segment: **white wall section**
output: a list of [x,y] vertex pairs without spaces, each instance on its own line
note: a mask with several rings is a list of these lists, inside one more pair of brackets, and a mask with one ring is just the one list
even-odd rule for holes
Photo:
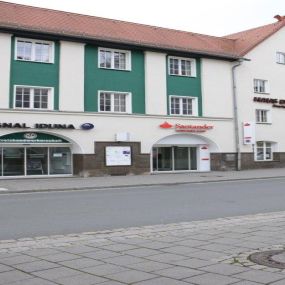
[[0,108],[9,108],[9,100],[10,80],[10,76],[11,54],[11,35],[9,34],[0,33]]
[[145,92],[146,110],[146,114],[165,115],[167,114],[167,94],[166,71],[166,54],[159,53],[153,52],[145,52]]
[[60,44],[60,57],[59,94],[59,111],[84,111],[84,49],[85,45],[80,43],[76,43],[61,41]]
[[202,87],[203,114],[203,116],[224,117],[233,117],[232,87],[231,68],[232,64],[230,62],[218,60],[208,59],[202,59],[201,75]]

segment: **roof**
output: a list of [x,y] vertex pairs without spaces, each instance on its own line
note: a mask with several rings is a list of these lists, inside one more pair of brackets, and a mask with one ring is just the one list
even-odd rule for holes
[[284,26],[285,20],[266,26],[235,34],[224,37],[217,37],[188,32],[134,23],[66,12],[29,6],[0,1],[0,29],[5,30],[29,32],[54,35],[60,37],[70,37],[77,38],[83,41],[88,40],[100,41],[125,44],[156,49],[160,49],[201,54],[234,59],[244,55],[245,53],[279,29]]
[[227,36],[224,38],[230,39],[235,41],[235,49],[240,56],[243,56],[262,42],[278,31],[283,27],[285,26],[285,21],[284,17],[280,17],[278,22],[271,24],[266,25],[252,29],[233,34]]

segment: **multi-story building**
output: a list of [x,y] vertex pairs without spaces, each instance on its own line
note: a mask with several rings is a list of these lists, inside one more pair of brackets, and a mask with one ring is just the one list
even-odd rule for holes
[[58,175],[117,175],[181,171],[201,171],[283,166],[285,159],[285,143],[281,128],[285,102],[282,77],[285,73],[284,18],[279,16],[277,23],[225,37],[216,37],[156,27],[15,4],[0,1],[0,177]]

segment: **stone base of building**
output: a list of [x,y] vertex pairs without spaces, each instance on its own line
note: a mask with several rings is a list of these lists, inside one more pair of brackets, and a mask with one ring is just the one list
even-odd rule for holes
[[[96,176],[104,176],[133,175],[149,173],[150,171],[150,158],[149,154],[141,154],[141,143],[137,142],[95,142],[95,154],[74,154],[74,175],[78,175],[83,177]],[[130,166],[106,166],[106,157],[105,148],[111,146],[127,146],[131,147],[131,160],[132,162]]]
[[[141,146],[139,142],[96,142],[95,147],[95,154],[74,154],[73,156],[74,174],[82,177],[97,176],[108,176],[131,175],[148,174],[151,172],[150,167],[150,154],[141,154]],[[285,167],[285,153],[274,153],[272,161],[254,161],[254,153],[241,153],[241,170],[268,168],[278,168]],[[132,151],[132,164],[129,166],[107,166],[106,161],[105,148],[108,146],[130,146]],[[236,153],[211,153],[211,171],[233,171],[237,169],[237,157]]]
[[211,170],[214,171],[225,171],[236,170],[236,163],[237,157],[236,153],[211,153],[211,157],[210,155],[211,161]]
[[271,161],[255,161],[254,158],[254,154],[252,153],[242,153],[241,156],[241,166],[242,170],[252,169],[271,168],[280,168],[285,167],[285,153],[283,152],[274,153],[273,154],[273,160]]
[[[273,161],[254,161],[254,153],[241,153],[241,169],[244,170],[252,169],[273,168],[280,168],[285,167],[285,153],[281,152],[277,152],[273,154]],[[237,170],[237,153],[211,153],[211,170],[216,171],[222,171]]]

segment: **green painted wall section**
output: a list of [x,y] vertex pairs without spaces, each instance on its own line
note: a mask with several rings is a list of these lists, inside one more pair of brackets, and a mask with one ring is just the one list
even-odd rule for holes
[[111,91],[132,92],[132,113],[145,114],[145,86],[144,63],[144,52],[132,50],[131,53],[131,63],[132,71],[127,71],[111,70],[98,68],[98,48],[90,45],[86,45],[85,50],[85,86],[84,103],[85,111],[94,112],[98,112],[98,90]]
[[196,77],[189,77],[183,76],[169,75],[168,68],[168,57],[167,59],[167,95],[168,115],[169,113],[169,96],[172,95],[197,97],[198,99],[198,115],[201,116],[203,115],[202,104],[201,77],[201,63],[200,59],[196,58]]
[[15,38],[12,38],[11,61],[10,101],[10,108],[13,108],[14,94],[14,85],[40,86],[49,87],[54,87],[54,109],[58,111],[59,105],[59,62],[60,50],[59,43],[55,41],[55,56],[53,64],[32,62],[15,60]]

